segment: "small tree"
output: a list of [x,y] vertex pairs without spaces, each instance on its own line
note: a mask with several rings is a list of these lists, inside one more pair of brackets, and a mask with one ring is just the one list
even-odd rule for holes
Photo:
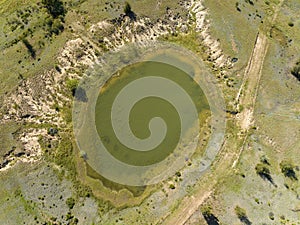
[[296,174],[294,170],[295,166],[290,162],[285,160],[280,163],[280,167],[283,174],[287,177],[288,177],[293,180],[298,180]]
[[291,71],[291,74],[294,76],[300,81],[300,62],[297,62],[296,64]]
[[242,208],[238,206],[235,207],[235,212],[238,217],[242,223],[247,224],[245,225],[250,225],[252,224],[250,220],[248,218],[245,210]]
[[201,211],[204,218],[207,223],[207,224],[212,225],[219,225],[219,221],[217,217],[212,213],[212,209],[211,206],[203,206],[205,207],[201,208]]
[[67,88],[71,91],[73,96],[75,96],[76,90],[79,84],[79,81],[76,79],[68,79],[66,82],[66,84]]
[[66,202],[66,203],[69,208],[69,209],[73,209],[73,208],[75,204],[75,199],[71,197],[67,199]]
[[53,33],[57,35],[64,30],[64,27],[60,19],[54,19],[49,30],[50,34],[54,34]]
[[264,165],[260,163],[255,167],[256,172],[259,176],[264,177],[266,178],[270,176],[270,170]]
[[50,15],[54,18],[58,18],[60,16],[64,16],[66,12],[65,8],[64,7],[63,2],[59,0],[42,0],[42,3],[47,10]]
[[270,171],[265,164],[260,163],[256,165],[255,169],[257,174],[262,178],[267,180],[273,184],[275,187],[276,185],[274,183],[272,178],[271,175]]
[[263,164],[270,165],[268,158],[264,155],[260,158],[260,160]]
[[171,189],[175,189],[175,185],[174,184],[170,184],[169,187]]
[[235,212],[239,219],[244,218],[242,217],[247,217],[246,212],[244,209],[239,206],[236,206],[235,208]]

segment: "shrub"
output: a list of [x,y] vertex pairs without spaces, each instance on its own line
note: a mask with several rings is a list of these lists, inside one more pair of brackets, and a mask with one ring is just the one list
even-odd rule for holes
[[57,18],[62,15],[63,16],[65,15],[66,11],[64,7],[63,2],[59,0],[42,0],[42,3],[47,10],[50,15],[54,18]]
[[170,184],[169,187],[171,189],[175,189],[175,188],[174,184]]
[[274,213],[272,212],[269,213],[269,218],[272,220],[276,219],[275,218]]
[[247,224],[245,225],[250,225],[252,224],[250,220],[248,218],[246,214],[246,211],[242,208],[238,206],[235,207],[235,212],[238,217],[242,223]]
[[246,211],[242,208],[238,206],[235,207],[235,212],[236,214],[239,218],[246,217]]
[[58,19],[54,19],[50,29],[50,34],[54,34],[53,33],[57,35],[64,30],[64,27],[61,21],[61,20]]
[[255,169],[257,174],[262,178],[267,180],[273,184],[275,187],[276,185],[274,183],[270,173],[270,171],[266,165],[261,163],[260,163],[256,165]]
[[255,168],[257,174],[263,177],[267,177],[270,176],[270,170],[264,165],[260,163],[259,162]]
[[270,165],[268,158],[264,155],[260,158],[260,160],[263,164]]
[[75,204],[75,199],[71,197],[67,199],[66,202],[66,203],[69,208],[69,209],[73,209],[73,208]]
[[300,62],[297,62],[296,64],[291,71],[291,74],[294,76],[300,81]]
[[71,91],[73,96],[75,96],[76,90],[78,86],[79,82],[77,79],[68,79],[66,82],[66,84],[67,88]]
[[212,213],[212,208],[210,206],[206,206],[202,208],[201,211],[204,218],[207,223],[207,224],[212,225],[219,225],[219,221],[217,217]]
[[174,174],[178,177],[181,177],[181,173],[178,171]]
[[237,1],[235,5],[236,6],[236,10],[240,12],[241,12],[241,9],[239,7],[239,3]]
[[293,180],[297,180],[297,178],[296,174],[294,170],[295,167],[291,162],[287,161],[283,161],[280,163],[280,167],[283,174],[287,177],[288,177]]

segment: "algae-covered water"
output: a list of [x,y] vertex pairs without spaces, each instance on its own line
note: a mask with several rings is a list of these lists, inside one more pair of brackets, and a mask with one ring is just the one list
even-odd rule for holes
[[[105,147],[113,157],[125,163],[136,166],[150,165],[161,161],[170,155],[176,147],[179,141],[181,132],[183,132],[181,128],[181,122],[179,114],[174,105],[167,100],[154,95],[148,96],[136,102],[130,110],[129,121],[120,121],[120,125],[123,126],[123,122],[129,123],[130,128],[135,137],[142,140],[147,138],[152,135],[149,126],[151,119],[156,118],[161,118],[165,123],[167,130],[161,143],[149,151],[141,151],[128,147],[118,139],[112,124],[112,112],[113,104],[120,92],[131,83],[142,78],[152,77],[166,79],[173,82],[179,86],[190,96],[198,114],[209,109],[209,104],[203,92],[199,86],[190,75],[174,66],[164,63],[153,61],[145,61],[128,66],[124,68],[115,76],[108,80],[99,93],[95,111],[95,119],[97,131]],[[148,86],[141,86],[137,93],[142,93],[147,89],[151,89],[162,84],[153,85],[150,81]],[[181,102],[182,106],[185,106],[184,98],[181,97],[181,92],[173,91],[174,98]],[[190,114],[187,108],[185,116]],[[191,126],[196,121],[189,121]],[[201,126],[203,121],[196,125]],[[120,113],[123,111],[120,108]]]

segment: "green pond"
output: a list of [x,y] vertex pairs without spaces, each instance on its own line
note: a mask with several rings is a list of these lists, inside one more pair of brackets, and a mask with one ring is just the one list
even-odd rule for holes
[[[99,92],[95,110],[95,116],[96,128],[100,138],[105,147],[113,157],[125,163],[136,166],[142,166],[149,165],[160,162],[171,154],[179,142],[181,131],[181,127],[180,116],[173,105],[165,99],[153,96],[146,97],[137,102],[131,109],[128,121],[132,132],[137,138],[144,139],[150,136],[149,123],[152,118],[157,117],[162,118],[166,124],[167,130],[166,134],[162,142],[153,149],[146,151],[140,151],[129,148],[120,142],[116,135],[112,125],[112,121],[111,114],[114,101],[122,89],[132,82],[141,78],[150,77],[161,77],[172,81],[179,85],[191,98],[199,116],[204,111],[209,111],[209,104],[203,92],[197,83],[186,73],[178,68],[168,64],[154,61],[145,61],[128,66],[124,68],[116,75],[109,79]],[[199,126],[204,125],[201,120]]]

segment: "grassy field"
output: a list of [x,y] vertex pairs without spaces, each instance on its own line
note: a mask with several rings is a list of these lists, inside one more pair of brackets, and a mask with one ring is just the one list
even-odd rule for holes
[[237,72],[244,68],[245,68],[252,50],[258,30],[266,23],[268,23],[268,16],[272,15],[274,6],[277,1],[268,1],[268,5],[265,1],[254,1],[253,5],[244,0],[235,0],[223,1],[219,0],[215,1],[211,0],[206,0],[204,4],[209,10],[208,18],[211,23],[210,30],[213,36],[220,41],[221,47],[225,54],[230,55],[228,56],[239,58],[234,68]]
[[[241,222],[236,213],[235,208],[238,206],[245,210],[247,219],[253,224],[299,224],[299,213],[293,210],[298,208],[299,183],[283,174],[280,164],[284,161],[288,161],[295,166],[294,169],[297,178],[300,172],[296,169],[300,162],[297,151],[299,148],[299,128],[300,124],[297,118],[298,113],[299,91],[299,82],[291,75],[291,70],[295,63],[299,58],[299,46],[300,40],[299,32],[295,32],[299,23],[298,12],[300,8],[299,2],[294,0],[285,1],[271,30],[265,31],[268,35],[270,44],[262,72],[262,76],[256,104],[255,119],[255,128],[246,142],[246,147],[242,155],[235,174],[233,175],[220,185],[216,192],[216,202],[210,199],[206,204],[212,204],[215,212],[221,223],[228,224],[237,224]],[[274,184],[258,175],[256,169],[257,164],[264,164],[269,170]],[[270,0],[270,4],[275,3]]]

